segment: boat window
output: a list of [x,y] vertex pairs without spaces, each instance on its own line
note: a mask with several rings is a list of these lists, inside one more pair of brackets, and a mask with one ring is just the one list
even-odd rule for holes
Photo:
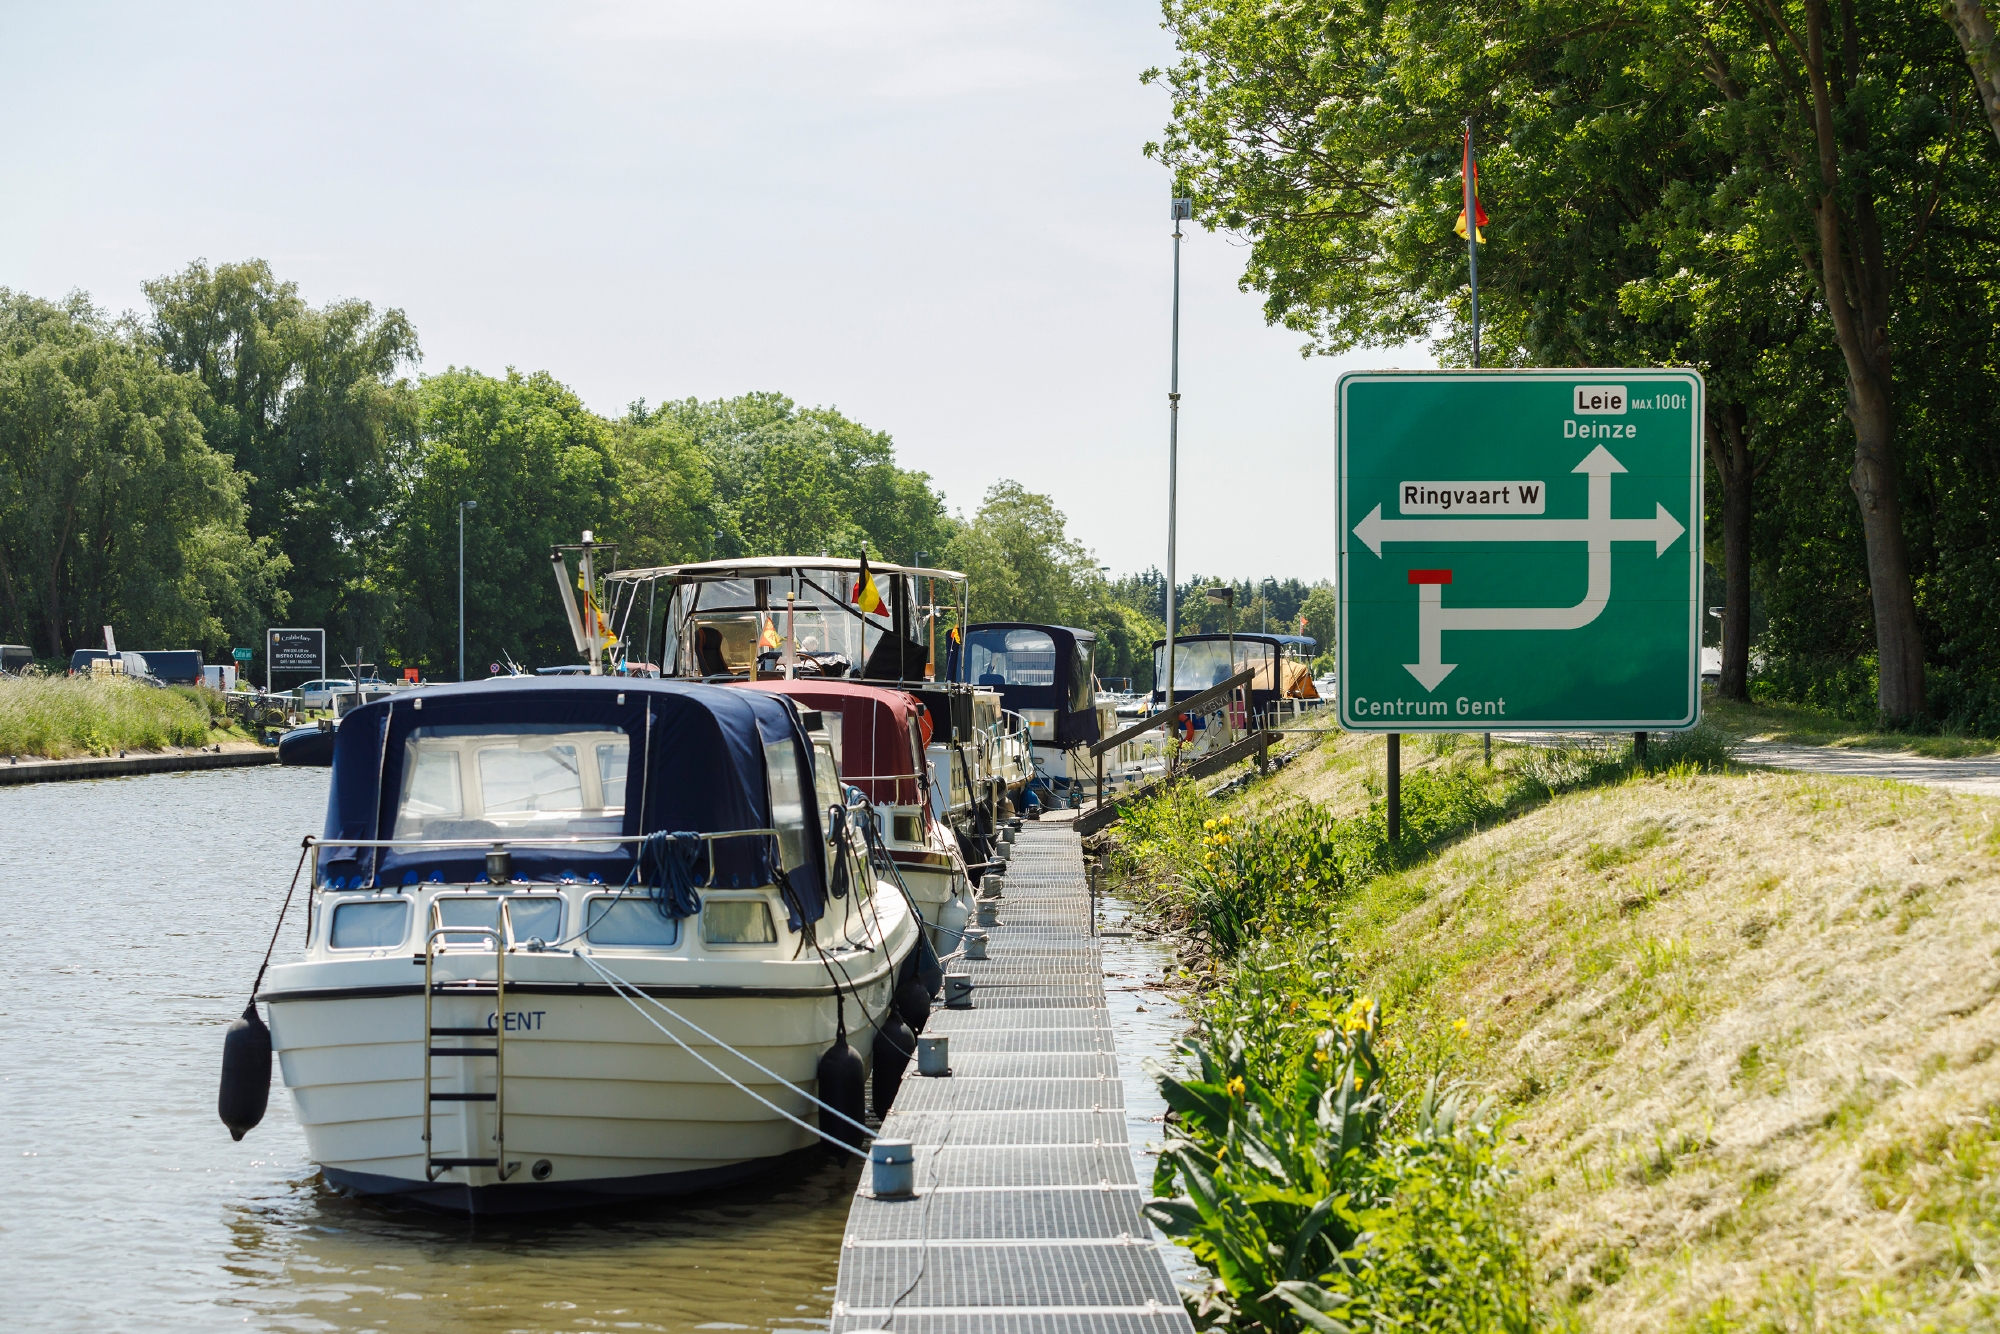
[[806,865],[805,844],[804,793],[802,789],[795,749],[790,739],[765,744],[764,748],[771,809],[772,826],[778,831],[782,868],[788,870]]
[[586,936],[590,944],[600,946],[671,947],[678,944],[680,928],[678,920],[664,916],[650,897],[594,896],[587,900],[586,910],[588,926]]
[[843,804],[842,787],[837,770],[837,762],[830,742],[823,736],[815,739],[815,769],[814,774],[816,798],[822,811]]
[[970,679],[973,684],[992,686],[1047,686],[1055,683],[1056,647],[1053,637],[1039,630],[1017,628],[1005,630],[993,629],[972,631],[967,638]]
[[410,905],[406,898],[340,903],[335,907],[329,937],[330,947],[334,949],[385,949],[401,945],[407,939]]
[[1068,708],[1073,712],[1090,710],[1094,705],[1093,678],[1094,644],[1077,639],[1073,646],[1074,658],[1069,685],[1069,695]]
[[[1223,640],[1180,641],[1175,645],[1174,690],[1182,694],[1197,692],[1222,683],[1234,674],[1230,667],[1229,643]],[[1165,647],[1155,649],[1155,680],[1165,680]],[[1239,659],[1244,646],[1239,645]]]
[[[522,723],[508,728],[483,725],[416,728],[406,746],[395,838],[459,838],[506,834],[522,837],[617,833],[622,829],[630,743],[622,730]],[[578,844],[580,851],[613,851],[616,844]]]
[[765,619],[763,615],[752,612],[743,614],[703,614],[692,619],[690,633],[697,674],[703,676],[748,673],[754,668]]
[[478,752],[480,781],[487,813],[580,812],[583,806],[582,779],[575,746],[550,742],[547,738],[520,737],[512,747],[484,745]]
[[459,760],[455,753],[443,751],[420,751],[412,765],[404,805],[405,811],[426,816],[460,817],[463,809],[459,778]]
[[742,945],[775,943],[777,938],[773,918],[767,903],[762,900],[711,900],[704,904],[702,914],[704,941],[712,945]]
[[600,743],[595,747],[602,801],[605,806],[622,808],[625,803],[625,790],[630,747],[623,744]]
[[[562,898],[552,895],[512,895],[509,915],[515,942],[520,943],[535,938],[550,942],[561,939]],[[499,928],[499,896],[460,896],[439,896],[436,901],[441,924],[446,927],[470,927]],[[469,936],[448,936],[446,943],[452,945],[484,944],[484,937]]]

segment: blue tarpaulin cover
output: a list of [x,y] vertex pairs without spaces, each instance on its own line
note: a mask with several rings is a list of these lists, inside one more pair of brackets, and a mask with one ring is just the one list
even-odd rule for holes
[[[781,696],[671,679],[514,677],[406,692],[353,710],[340,722],[331,770],[329,805],[317,866],[324,881],[357,887],[414,880],[471,884],[485,875],[485,849],[366,849],[340,845],[340,840],[393,838],[408,740],[418,728],[530,727],[620,730],[631,740],[623,834],[730,831],[773,827],[765,746],[790,741],[801,793],[813,793],[812,750],[794,704]],[[512,860],[516,879],[556,881],[568,874],[622,884],[633,869],[636,845],[622,843],[614,852],[577,847],[513,849]],[[777,842],[767,837],[716,840],[714,886],[760,886],[779,879]],[[824,912],[825,892],[820,815],[809,795],[804,804],[807,864],[784,876],[795,921],[816,921]],[[695,872],[700,882],[708,881],[705,855]]]

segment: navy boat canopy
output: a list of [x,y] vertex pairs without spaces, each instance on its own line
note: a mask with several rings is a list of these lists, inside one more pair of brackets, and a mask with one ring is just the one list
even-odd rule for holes
[[1034,730],[1034,741],[1066,749],[1101,739],[1095,705],[1094,658],[1096,636],[1091,630],[1074,627],[1016,622],[975,623],[966,628],[963,652],[952,662],[959,679],[999,691],[1005,709],[1026,715],[1041,710],[1051,715],[1052,730]]
[[[474,883],[484,880],[485,847],[343,847],[339,840],[488,839],[701,833],[778,828],[782,835],[681,842],[696,887],[786,886],[795,925],[822,917],[825,905],[823,813],[815,809],[812,748],[795,705],[783,696],[687,682],[628,678],[506,678],[405,692],[352,710],[337,729],[319,873],[335,887],[386,887],[423,882]],[[636,845],[607,839],[554,847],[513,847],[512,872],[520,880],[626,883],[640,855]],[[657,850],[637,880],[646,883],[657,865]]]

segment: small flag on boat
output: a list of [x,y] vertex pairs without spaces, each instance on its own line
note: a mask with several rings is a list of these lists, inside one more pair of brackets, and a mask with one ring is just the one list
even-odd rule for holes
[[851,598],[863,613],[881,613],[886,607],[870,571],[864,548],[859,574]]
[[759,649],[777,649],[782,647],[782,639],[777,630],[774,618],[767,616],[763,618],[763,625],[759,640]]
[[[1478,229],[1478,242],[1484,243],[1483,228],[1490,221],[1478,197],[1477,168],[1471,156],[1469,127],[1465,133],[1462,161],[1462,182],[1472,201],[1472,207]],[[1467,238],[1467,223],[1465,211],[1461,208],[1454,226],[1455,234],[1462,239]]]
[[586,624],[596,624],[600,649],[607,650],[617,647],[618,640],[609,623],[595,603],[593,591],[579,573],[578,586],[584,597],[583,616]]

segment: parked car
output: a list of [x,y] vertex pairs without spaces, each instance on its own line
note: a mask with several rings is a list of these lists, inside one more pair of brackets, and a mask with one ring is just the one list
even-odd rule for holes
[[[332,709],[335,695],[355,693],[358,682],[349,679],[322,679],[307,682],[293,690],[303,707],[310,709]],[[390,693],[395,687],[380,678],[367,678],[358,683],[359,692],[367,697]]]

